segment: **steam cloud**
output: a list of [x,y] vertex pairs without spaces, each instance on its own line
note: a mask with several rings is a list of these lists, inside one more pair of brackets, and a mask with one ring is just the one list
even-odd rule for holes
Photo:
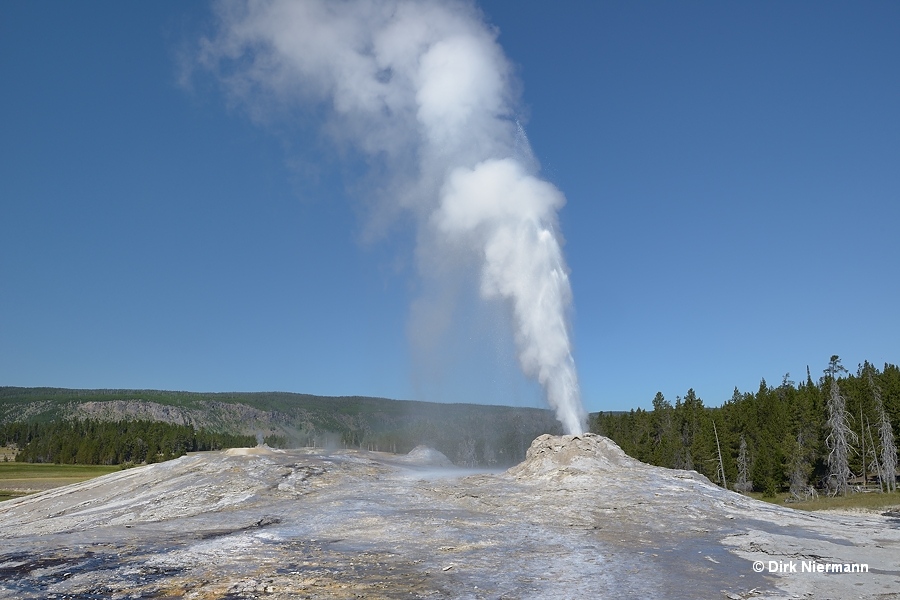
[[303,107],[323,112],[323,129],[340,144],[349,143],[392,175],[379,194],[387,210],[412,213],[419,224],[418,249],[423,271],[429,269],[425,257],[447,252],[474,252],[481,263],[480,296],[504,301],[511,307],[520,364],[526,375],[537,379],[568,434],[585,430],[586,414],[582,407],[567,322],[572,293],[557,231],[557,212],[566,201],[561,191],[539,177],[527,140],[515,119],[515,83],[510,65],[479,10],[470,3],[448,1],[361,0],[251,1],[218,5],[219,24],[214,35],[201,41],[200,64],[218,75],[234,99],[246,106],[254,117],[265,121],[267,112]]

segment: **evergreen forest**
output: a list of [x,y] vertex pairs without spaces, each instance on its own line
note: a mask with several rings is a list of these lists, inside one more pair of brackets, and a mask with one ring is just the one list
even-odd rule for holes
[[0,424],[0,445],[15,445],[19,450],[15,457],[16,462],[105,465],[151,463],[172,459],[191,451],[212,450],[256,445],[256,438],[252,436],[197,430],[192,425],[180,425],[148,420],[126,421],[64,420],[48,422],[17,422]]
[[897,457],[893,434],[900,426],[900,367],[886,363],[882,371],[865,361],[854,374],[846,372],[838,356],[832,356],[823,375],[814,381],[807,367],[806,379],[797,385],[787,373],[776,387],[762,380],[756,392],[742,392],[735,388],[732,398],[717,408],[706,407],[692,388],[673,403],[657,392],[650,410],[640,409],[617,413],[591,414],[590,430],[613,439],[626,453],[642,461],[663,467],[697,470],[716,483],[738,491],[758,491],[770,496],[786,491],[799,501],[821,493],[838,494],[865,487],[895,490]]
[[[17,433],[32,426],[31,449],[26,451],[19,438],[5,437],[22,451],[20,460],[44,460],[44,456],[72,456],[71,446],[85,446],[84,455],[94,456],[85,440],[64,441],[64,425],[43,426],[68,422],[81,423],[69,431],[70,435],[96,437],[92,432],[84,433],[87,421],[99,432],[101,423],[115,422],[125,432],[127,422],[144,421],[181,426],[193,426],[198,445],[195,449],[206,449],[201,441],[212,433],[241,434],[254,445],[260,436],[272,447],[285,448],[313,447],[354,448],[403,454],[422,444],[436,449],[460,466],[496,468],[521,463],[532,440],[543,433],[559,434],[563,430],[551,411],[538,408],[456,403],[438,403],[355,396],[332,397],[280,392],[236,392],[214,393],[153,390],[78,390],[58,388],[0,387],[0,446],[4,445],[3,429],[12,425]],[[159,434],[135,436],[145,443],[159,446],[159,451],[147,450],[152,458],[192,449],[190,430],[161,429]],[[110,460],[142,462],[143,447],[139,441],[133,453],[124,441],[114,453],[101,453],[100,463]],[[57,441],[34,440],[52,433]]]

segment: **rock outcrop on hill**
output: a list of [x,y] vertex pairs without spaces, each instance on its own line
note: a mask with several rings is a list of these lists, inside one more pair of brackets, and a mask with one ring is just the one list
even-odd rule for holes
[[543,433],[558,433],[562,428],[551,411],[542,409],[474,404],[446,404],[363,397],[328,397],[289,393],[202,393],[143,390],[78,390],[0,387],[0,424],[32,421],[45,422],[63,419],[114,421],[144,420],[164,422],[224,433],[270,436],[271,443],[288,447],[353,448],[404,453],[421,444],[435,448],[456,464],[470,466],[510,466],[522,460],[531,438]]

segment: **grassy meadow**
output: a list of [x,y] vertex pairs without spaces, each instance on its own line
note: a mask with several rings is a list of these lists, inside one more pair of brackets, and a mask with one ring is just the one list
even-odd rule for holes
[[0,459],[0,501],[6,500],[37,491],[41,491],[79,482],[113,472],[121,470],[121,465],[69,465],[4,462]]
[[853,493],[846,496],[833,497],[822,495],[815,499],[803,502],[785,503],[790,494],[786,493],[777,494],[772,497],[764,497],[762,493],[754,493],[748,494],[756,499],[800,510],[810,511],[823,510],[860,510],[885,512],[889,511],[900,512],[900,492],[889,493],[867,492],[865,493]]

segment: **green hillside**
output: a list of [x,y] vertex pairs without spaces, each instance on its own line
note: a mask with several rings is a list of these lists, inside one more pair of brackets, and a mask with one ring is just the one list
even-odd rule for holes
[[531,440],[543,433],[561,433],[560,425],[549,411],[541,409],[469,404],[447,404],[365,397],[331,397],[279,392],[227,393],[203,393],[153,390],[78,390],[54,388],[0,387],[0,424],[21,423],[52,423],[71,420],[106,422],[133,421],[158,421],[213,432],[262,436],[271,444],[289,447],[312,446],[348,447],[404,453],[423,443],[441,451],[457,464],[471,466],[497,466],[513,464],[523,459]]

